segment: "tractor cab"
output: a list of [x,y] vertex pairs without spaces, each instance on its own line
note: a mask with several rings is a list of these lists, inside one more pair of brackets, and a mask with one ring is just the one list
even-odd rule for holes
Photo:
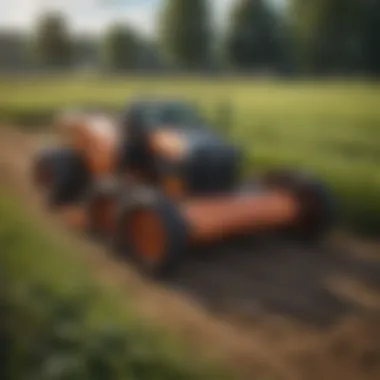
[[178,101],[171,101],[141,100],[133,102],[123,113],[121,123],[123,128],[126,130],[127,134],[132,136],[132,138],[150,131],[164,128],[177,130],[188,129],[198,129],[205,123],[197,108],[189,103]]
[[176,183],[177,188],[181,187],[186,194],[225,192],[230,189],[236,182],[239,171],[239,151],[224,140],[213,131],[205,126],[205,123],[197,108],[189,102],[173,100],[162,101],[150,100],[133,102],[123,114],[121,122],[124,135],[121,139],[119,169],[127,168],[143,173],[156,183]]

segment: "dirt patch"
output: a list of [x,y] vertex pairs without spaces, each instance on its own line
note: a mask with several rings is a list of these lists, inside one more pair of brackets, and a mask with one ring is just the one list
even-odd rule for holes
[[82,253],[77,259],[84,260],[103,282],[125,290],[143,316],[151,323],[164,326],[192,344],[205,356],[228,363],[236,370],[237,376],[249,379],[269,373],[293,379],[380,379],[380,313],[378,299],[380,292],[380,263],[376,251],[380,254],[380,246],[346,237],[334,238],[318,247],[300,246],[292,242],[279,241],[270,236],[265,236],[241,243],[215,247],[211,250],[196,252],[186,260],[171,283],[160,286],[140,277],[126,264],[112,259],[109,252],[62,228],[59,218],[44,211],[30,182],[29,167],[34,150],[41,142],[41,136],[30,136],[3,128],[0,132],[0,181],[18,193],[31,213],[62,239],[66,239]]

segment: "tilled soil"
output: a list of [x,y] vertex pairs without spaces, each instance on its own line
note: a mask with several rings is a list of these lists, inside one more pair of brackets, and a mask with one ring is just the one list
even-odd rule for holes
[[348,296],[341,287],[360,283],[360,289],[368,288],[368,293],[380,292],[380,251],[378,260],[368,260],[350,255],[337,247],[333,248],[326,243],[317,247],[301,245],[287,241],[279,241],[270,236],[239,246],[235,245],[221,247],[217,250],[205,252],[203,257],[192,258],[178,273],[175,282],[180,288],[208,306],[219,312],[228,311],[233,314],[242,316],[245,321],[248,315],[254,317],[263,310],[311,325],[321,327],[331,326],[347,315],[361,314],[371,308],[380,307],[380,297],[370,305],[359,292],[359,285],[355,295]]
[[174,278],[167,284],[153,284],[140,276],[126,263],[114,259],[111,253],[63,228],[57,216],[49,215],[40,205],[39,198],[30,183],[29,166],[35,148],[46,140],[46,136],[27,135],[4,128],[0,130],[0,183],[15,190],[33,215],[83,253],[77,257],[86,261],[101,280],[125,289],[143,315],[152,323],[163,325],[194,345],[204,356],[224,361],[235,370],[238,377],[249,379],[269,373],[276,377],[294,379],[380,379],[380,243],[371,243],[337,233],[318,246],[308,246],[289,241],[282,241],[270,236],[252,237],[246,240],[199,250],[185,258],[182,266]]

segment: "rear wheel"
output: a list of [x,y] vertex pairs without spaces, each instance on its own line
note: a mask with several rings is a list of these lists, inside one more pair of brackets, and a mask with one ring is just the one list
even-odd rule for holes
[[295,224],[288,229],[291,235],[295,235],[296,238],[308,241],[317,241],[323,238],[333,225],[335,218],[335,204],[333,195],[327,187],[321,182],[308,173],[286,169],[271,171],[264,175],[263,182],[266,187],[289,191],[295,196],[300,205],[300,215]]
[[80,156],[70,148],[58,147],[40,151],[32,164],[32,176],[34,182],[42,193],[45,203],[50,207],[59,206],[77,201],[80,199],[89,181],[88,174]]
[[144,272],[153,277],[161,278],[172,274],[179,264],[185,253],[187,242],[187,228],[181,216],[173,203],[155,192],[142,187],[135,190],[131,197],[122,203],[119,211],[117,237],[123,252]]

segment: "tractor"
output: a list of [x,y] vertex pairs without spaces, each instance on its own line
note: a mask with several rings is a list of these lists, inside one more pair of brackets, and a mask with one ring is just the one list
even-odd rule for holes
[[243,156],[241,150],[217,133],[217,129],[208,127],[197,106],[184,100],[146,98],[133,100],[116,116],[101,111],[68,111],[59,115],[54,123],[60,143],[39,150],[33,160],[32,173],[33,179],[48,206],[54,210],[74,205],[82,210],[84,217],[84,228],[91,236],[106,242],[151,276],[165,276],[176,270],[188,248],[223,241],[230,238],[269,231],[285,231],[303,239],[321,240],[332,226],[334,203],[330,190],[311,175],[288,169],[273,170],[246,180],[240,179]]

